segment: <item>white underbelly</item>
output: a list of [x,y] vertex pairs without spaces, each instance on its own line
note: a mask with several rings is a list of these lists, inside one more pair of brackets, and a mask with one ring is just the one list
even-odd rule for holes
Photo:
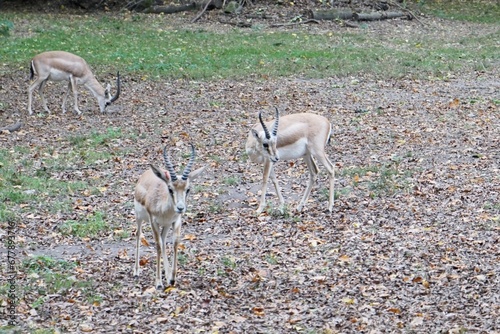
[[69,81],[70,76],[71,74],[66,72],[55,69],[51,69],[50,74],[48,79],[52,81]]

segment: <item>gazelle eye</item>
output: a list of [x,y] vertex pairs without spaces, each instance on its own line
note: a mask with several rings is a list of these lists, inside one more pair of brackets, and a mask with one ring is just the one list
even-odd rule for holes
[[190,189],[189,187],[186,191],[186,196],[189,194],[190,190]]
[[268,147],[269,149],[269,144],[267,143],[263,143],[263,147],[267,149]]
[[168,189],[170,194],[173,196],[173,192],[174,193],[172,188],[169,187]]

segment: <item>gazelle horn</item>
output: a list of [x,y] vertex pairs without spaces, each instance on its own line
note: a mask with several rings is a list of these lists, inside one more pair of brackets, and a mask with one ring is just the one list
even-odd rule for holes
[[264,130],[266,138],[269,139],[270,139],[270,135],[269,132],[262,119],[262,112],[259,112],[259,119],[262,126]]
[[164,148],[163,154],[165,162],[166,167],[170,175],[172,182],[174,182],[177,180],[177,176],[175,172],[174,168],[168,156],[167,147],[166,145]]
[[111,99],[109,102],[112,103],[118,99],[121,91],[121,84],[120,75],[118,71],[117,74],[117,88],[116,93]]
[[192,168],[195,158],[195,149],[193,144],[191,142],[191,147],[192,151],[190,159],[187,165],[184,170],[182,177],[182,180],[187,180]]
[[273,125],[272,134],[274,136],[278,135],[277,134],[279,122],[279,111],[277,107],[275,107],[276,111],[275,121]]

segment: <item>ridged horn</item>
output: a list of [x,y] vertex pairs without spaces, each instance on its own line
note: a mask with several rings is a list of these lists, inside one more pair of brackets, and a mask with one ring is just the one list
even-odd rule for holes
[[275,107],[276,111],[275,121],[273,126],[272,133],[273,136],[276,136],[277,134],[279,122],[279,111],[277,107]]
[[112,103],[118,99],[121,91],[121,83],[119,71],[117,73],[117,89],[115,94],[111,99],[109,102],[110,103]]
[[259,119],[262,126],[264,130],[266,138],[269,139],[270,139],[270,135],[269,132],[262,119],[262,112],[259,112]]
[[172,182],[174,182],[177,180],[177,176],[175,172],[174,168],[169,158],[167,150],[167,146],[165,146],[164,149],[163,154],[165,162],[166,167],[170,175]]
[[187,165],[184,170],[182,177],[182,180],[187,180],[192,168],[195,158],[195,149],[193,144],[191,143],[190,142],[191,148],[192,150],[190,159]]

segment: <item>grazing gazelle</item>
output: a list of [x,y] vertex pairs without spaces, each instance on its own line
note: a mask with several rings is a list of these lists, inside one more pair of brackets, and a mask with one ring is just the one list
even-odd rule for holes
[[263,122],[261,113],[259,112],[259,122],[250,130],[246,144],[246,151],[250,159],[256,163],[264,164],[263,180],[260,203],[256,213],[260,213],[265,209],[267,185],[270,176],[275,188],[282,208],[284,201],[279,185],[274,172],[274,163],[280,160],[291,160],[303,157],[307,165],[310,174],[309,183],[296,211],[301,211],[308,198],[318,173],[318,168],[313,158],[317,159],[328,170],[330,184],[328,209],[331,213],[334,203],[334,166],[329,160],[325,152],[325,146],[329,140],[331,129],[331,124],[324,116],[308,113],[289,114],[280,118],[278,109],[276,107],[276,116],[274,122]]
[[78,56],[64,51],[51,51],[38,54],[32,60],[30,66],[30,81],[36,76],[36,80],[30,85],[29,90],[28,109],[30,116],[32,113],[32,93],[37,87],[42,101],[44,110],[50,114],[43,92],[46,81],[69,81],[67,90],[63,100],[62,109],[64,114],[66,111],[66,102],[71,89],[74,97],[74,109],[77,114],[82,114],[78,108],[77,95],[77,84],[82,84],[86,86],[97,99],[101,112],[105,112],[106,107],[118,99],[120,92],[120,77],[118,71],[117,78],[117,90],[115,95],[111,97],[110,90],[110,86],[108,83],[106,89],[97,81],[85,60]]
[[[205,166],[191,172],[195,157],[195,149],[191,143],[192,150],[190,159],[179,179],[169,158],[166,146],[163,152],[166,170],[153,166],[141,175],[135,189],[134,204],[137,227],[136,242],[136,258],[134,270],[135,277],[139,277],[139,254],[141,239],[141,230],[142,222],[150,222],[155,240],[157,253],[156,260],[156,277],[155,284],[157,288],[162,288],[161,260],[162,258],[168,284],[175,285],[177,266],[177,249],[180,241],[181,219],[187,208],[186,198],[190,190],[190,183],[207,167]],[[169,266],[166,254],[166,236],[171,226],[173,230],[173,244],[172,267]]]

